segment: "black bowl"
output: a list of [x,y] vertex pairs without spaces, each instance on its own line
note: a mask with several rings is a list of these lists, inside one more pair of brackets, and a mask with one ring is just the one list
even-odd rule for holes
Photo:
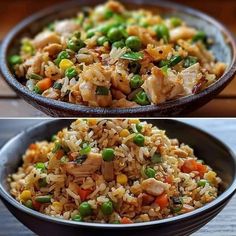
[[25,86],[20,83],[10,70],[7,60],[9,54],[16,53],[19,46],[19,40],[24,36],[33,36],[52,20],[65,18],[74,15],[82,6],[89,5],[94,5],[104,1],[100,0],[81,0],[79,1],[69,2],[55,6],[49,9],[40,12],[28,18],[15,27],[6,37],[2,44],[2,49],[0,55],[0,64],[2,72],[7,82],[16,92],[20,96],[33,106],[47,114],[53,116],[64,117],[99,116],[117,117],[122,116],[174,116],[195,110],[209,101],[214,97],[231,81],[236,70],[236,46],[233,37],[223,25],[205,14],[187,7],[161,0],[156,1],[150,0],[129,0],[123,1],[129,8],[142,7],[148,8],[153,10],[158,9],[162,14],[179,16],[191,25],[207,32],[210,37],[214,39],[215,43],[212,49],[218,59],[228,64],[229,66],[226,72],[217,82],[198,94],[181,98],[158,105],[151,105],[134,108],[93,108],[81,105],[77,105],[63,102],[46,98],[29,91]]
[[167,219],[142,223],[123,225],[89,223],[69,221],[47,216],[25,207],[15,200],[9,193],[9,187],[7,181],[8,175],[16,171],[21,162],[21,157],[29,144],[37,140],[49,139],[52,134],[69,124],[72,120],[55,120],[49,122],[43,123],[27,130],[21,133],[7,143],[0,151],[0,196],[4,203],[14,216],[33,231],[40,235],[81,235],[85,236],[102,235],[108,235],[119,236],[125,233],[125,235],[136,236],[151,235],[149,236],[160,235],[189,235],[203,226],[219,213],[227,203],[236,191],[236,160],[232,151],[224,144],[212,136],[199,129],[178,121],[172,120],[148,120],[152,123],[163,129],[167,129],[167,135],[178,138],[181,142],[185,142],[194,148],[197,156],[199,156],[216,171],[223,181],[223,185],[222,192],[217,199],[206,205],[192,212]]

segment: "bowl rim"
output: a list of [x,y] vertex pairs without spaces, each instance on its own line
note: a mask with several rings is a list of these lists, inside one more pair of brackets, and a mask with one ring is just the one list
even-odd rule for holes
[[231,49],[232,56],[232,60],[225,73],[214,83],[199,93],[172,100],[156,105],[151,105],[123,108],[111,108],[93,107],[50,99],[37,94],[31,91],[25,86],[19,82],[17,78],[12,74],[7,61],[7,53],[11,42],[15,39],[15,35],[37,20],[41,20],[43,17],[61,10],[67,7],[67,8],[79,5],[81,6],[90,5],[93,1],[79,1],[74,0],[69,2],[59,4],[42,10],[26,18],[14,27],[6,36],[2,43],[0,53],[0,66],[3,76],[9,85],[18,93],[22,96],[26,96],[29,103],[28,99],[35,103],[47,108],[51,108],[66,112],[73,114],[88,114],[96,116],[101,115],[123,116],[128,113],[133,114],[142,114],[156,112],[160,113],[164,110],[175,107],[185,106],[190,103],[201,99],[212,93],[216,95],[217,91],[222,87],[230,82],[236,72],[236,43],[232,34],[222,23],[210,16],[198,10],[179,4],[163,0],[159,0],[155,2],[151,0],[130,0],[126,1],[122,0],[121,2],[125,4],[145,5],[148,6],[162,7],[171,10],[173,10],[197,17],[213,25],[220,30],[218,31],[223,34],[227,40],[224,44],[228,44]]
[[[236,191],[236,173],[234,173],[233,180],[226,190],[222,193],[213,201],[201,207],[190,212],[168,218],[146,222],[122,225],[122,224],[90,223],[92,222],[77,222],[54,217],[44,214],[28,208],[20,203],[3,187],[2,183],[0,183],[0,196],[9,204],[18,210],[30,216],[36,217],[37,219],[53,223],[64,225],[84,228],[89,227],[92,229],[98,228],[109,229],[130,229],[154,226],[162,226],[172,222],[178,222],[182,220],[187,220],[193,217],[196,217],[214,209],[220,206],[230,199],[234,195]],[[200,133],[206,136],[210,139],[217,143],[226,150],[234,162],[234,166],[236,169],[236,153],[227,145],[222,141],[216,137],[212,134],[207,132],[201,128],[194,125],[190,124],[174,119],[165,119],[165,120],[180,124],[195,130]],[[6,151],[17,139],[21,139],[30,132],[34,132],[34,130],[42,126],[60,121],[60,119],[50,119],[42,122],[24,130],[17,135],[12,138],[4,144],[0,150],[0,155]],[[145,118],[141,120],[147,121],[152,119]],[[0,168],[3,168],[4,166],[0,164]]]

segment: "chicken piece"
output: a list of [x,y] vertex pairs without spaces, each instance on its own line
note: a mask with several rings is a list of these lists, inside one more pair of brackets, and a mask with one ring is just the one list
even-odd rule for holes
[[114,169],[113,162],[110,162],[102,161],[102,174],[104,178],[106,181],[110,181],[114,180]]
[[60,38],[55,32],[45,31],[37,35],[33,41],[33,45],[38,49],[44,48],[46,46],[50,44],[60,44]]
[[71,91],[69,94],[69,101],[70,103],[79,104],[82,102],[82,99],[80,91]]
[[192,94],[192,91],[194,87],[197,83],[198,81],[202,76],[202,74],[200,72],[200,65],[201,64],[197,63],[193,65],[184,70],[180,73],[180,75],[183,80],[183,85],[185,92],[186,95]]
[[157,180],[154,178],[150,178],[145,180],[141,183],[141,185],[143,190],[149,194],[153,196],[158,196],[162,194],[168,187],[168,184],[162,182]]
[[53,44],[50,44],[43,49],[44,52],[48,52],[49,56],[56,56],[62,49],[62,45],[55,43],[51,43]]
[[106,3],[106,8],[110,9],[112,12],[122,13],[125,12],[125,9],[123,5],[116,1],[110,0],[112,1],[108,1],[107,5]]
[[153,32],[148,29],[142,28],[138,26],[134,25],[130,25],[132,26],[128,26],[127,31],[127,32],[129,35],[138,36],[141,40],[142,44],[146,45],[145,46],[149,44],[156,45],[158,45],[158,42],[154,39],[155,33],[156,32]]
[[28,68],[27,74],[29,75],[29,74],[33,73],[37,74],[41,74],[42,70],[42,65],[44,61],[44,54],[43,54],[39,52],[37,52],[34,56],[26,60],[23,65],[25,67],[23,68]]
[[57,80],[61,79],[61,72],[60,70],[53,62],[49,61],[47,66],[46,64],[45,66],[45,70],[44,74],[45,72],[46,77],[51,78],[51,79],[56,81]]
[[80,25],[75,22],[76,21],[70,20],[65,20],[57,22],[55,24],[55,32],[57,32],[57,33],[66,37],[70,36],[72,34],[80,29]]
[[141,205],[146,206],[146,205],[150,205],[155,199],[154,197],[150,195],[145,193],[140,193],[142,194],[139,194],[138,198],[141,198]]
[[111,90],[111,91],[113,98],[118,100],[124,98],[126,98],[125,94],[123,94],[120,90],[112,89]]
[[125,94],[129,94],[131,92],[131,88],[130,87],[128,78],[124,76],[120,76],[115,70],[112,74],[112,80],[111,78],[112,87],[113,87],[119,90]]
[[169,53],[171,53],[172,49],[171,45],[164,45],[155,47],[154,45],[149,45],[151,44],[147,45],[147,47],[146,52],[156,61],[162,60],[167,58]]
[[180,39],[189,39],[193,37],[197,32],[194,28],[189,27],[185,26],[180,26],[171,30],[170,31],[170,40],[171,42],[175,42]]
[[86,177],[91,175],[101,168],[102,160],[102,155],[98,153],[96,153],[90,152],[87,157],[85,161],[81,164],[78,164],[74,162],[73,163],[71,162],[64,164],[63,167],[65,170],[67,172],[72,175],[76,177]]
[[131,107],[136,107],[140,105],[137,105],[137,103],[130,101],[129,101],[125,98],[123,98],[119,100],[114,100],[112,104],[112,107],[116,107],[116,108],[120,107],[123,108],[121,107],[125,108],[128,107],[126,108]]
[[164,102],[179,95],[183,92],[183,88],[180,80],[177,75],[170,71],[168,71],[168,75],[166,77],[163,73],[159,68],[155,67],[153,67],[151,76],[149,76],[142,86],[142,87],[148,95],[152,102],[152,103],[157,104]]
[[42,96],[53,99],[58,100],[60,96],[60,91],[54,89],[54,88],[51,88],[47,89],[47,90],[43,92]]

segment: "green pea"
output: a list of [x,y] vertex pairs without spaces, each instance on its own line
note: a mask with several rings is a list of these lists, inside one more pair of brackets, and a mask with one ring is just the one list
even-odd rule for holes
[[200,180],[197,182],[197,184],[200,188],[201,187],[205,187],[205,186],[208,181],[204,179]]
[[145,141],[145,137],[141,134],[136,134],[133,139],[133,142],[137,145],[141,147],[144,146]]
[[21,64],[22,62],[22,60],[20,56],[18,55],[13,55],[9,57],[9,62],[11,66],[13,66],[17,64]]
[[124,48],[125,46],[125,44],[123,40],[119,40],[121,41],[117,41],[112,44],[112,47],[119,48]]
[[44,178],[42,178],[38,180],[38,184],[40,188],[42,187],[46,187],[47,185],[46,177]]
[[68,76],[68,79],[71,79],[77,76],[78,74],[78,73],[75,68],[71,68],[73,67],[66,69],[65,74],[67,78]]
[[70,39],[67,44],[68,48],[73,51],[76,52],[77,52],[82,48],[86,46],[86,44],[80,39],[76,39],[72,38],[74,39]]
[[120,29],[116,27],[117,28],[113,27],[115,28],[112,28],[108,31],[107,36],[110,41],[113,42],[121,40],[123,38],[123,34],[121,30]]
[[183,62],[183,67],[186,68],[187,68],[197,63],[198,59],[195,57],[189,56],[185,58]]
[[166,25],[162,24],[158,25],[154,28],[154,29],[156,33],[158,38],[161,39],[163,39],[165,43],[168,43],[170,37],[169,32],[169,30]]
[[137,124],[136,123],[136,128],[137,132],[141,133],[143,127],[141,126],[143,125]]
[[90,38],[94,36],[96,31],[98,30],[94,28],[90,29],[87,31],[87,38]]
[[154,178],[156,173],[157,172],[153,169],[149,167],[149,169],[148,167],[145,171],[145,175],[149,178]]
[[91,152],[91,146],[88,145],[84,147],[80,150],[80,155],[86,155]]
[[207,41],[207,37],[205,33],[206,32],[200,31],[199,31],[193,36],[192,41],[192,42],[196,43],[195,42],[201,41],[205,43]]
[[111,18],[114,14],[114,12],[108,9],[106,9],[104,13],[104,19],[107,20]]
[[139,62],[135,61],[131,61],[130,63],[129,61],[128,69],[129,67],[129,72],[134,74],[138,74],[140,72],[141,66]]
[[96,90],[96,94],[99,95],[105,95],[105,96],[109,95],[109,88],[102,86],[97,86]]
[[92,214],[92,210],[91,206],[88,202],[84,202],[82,203],[81,203],[79,207],[79,211],[81,216],[84,217],[88,216]]
[[170,17],[170,21],[173,27],[177,27],[181,25],[182,24],[182,20],[180,18],[176,17],[172,17],[171,19]]
[[47,168],[46,167],[44,163],[40,162],[39,162],[35,164],[35,168],[40,170],[43,171]]
[[143,83],[142,77],[139,75],[137,74],[133,76],[130,80],[130,85],[131,89],[136,89],[140,87]]
[[103,148],[102,155],[103,160],[108,162],[113,161],[114,157],[115,157],[114,150],[115,149],[109,148],[105,148],[104,150]]
[[54,147],[52,151],[52,153],[56,153],[57,151],[61,149],[61,143],[58,141],[56,141],[54,145]]
[[98,46],[103,46],[107,41],[108,43],[108,38],[106,36],[102,36],[98,38],[97,41]]
[[57,136],[56,135],[52,135],[51,140],[53,142],[55,142],[57,140]]
[[138,91],[140,92],[136,93],[132,100],[138,104],[141,105],[149,105],[150,103],[150,102],[146,93],[144,92],[146,91],[141,90],[143,91]]
[[158,65],[158,67],[170,66],[169,65],[169,60],[161,60]]
[[169,62],[169,67],[172,67],[176,65],[180,62],[182,61],[182,57],[178,55],[173,55],[175,56],[172,56]]
[[162,158],[160,153],[154,153],[152,157],[151,158],[151,162],[155,164],[160,163],[162,163]]
[[133,51],[139,51],[141,47],[142,44],[140,38],[136,36],[129,36],[126,40],[125,42],[126,46],[132,50]]
[[58,66],[60,64],[61,60],[65,59],[69,59],[70,57],[68,52],[67,51],[63,51],[59,53],[55,61],[55,64]]
[[111,201],[107,201],[109,202],[104,202],[101,206],[101,210],[104,215],[111,215],[113,211],[113,205]]
[[82,219],[81,215],[77,214],[78,215],[74,215],[72,218],[73,221],[81,222],[82,220]]
[[120,224],[120,221],[118,220],[116,220],[111,223],[113,224]]
[[40,203],[47,203],[51,202],[51,196],[49,195],[44,195],[46,196],[41,196],[35,197],[35,201],[39,202]]
[[60,90],[62,87],[62,83],[55,82],[53,86],[54,89],[56,89]]
[[33,209],[33,205],[32,200],[28,200],[22,204],[26,205],[25,206],[31,209]]

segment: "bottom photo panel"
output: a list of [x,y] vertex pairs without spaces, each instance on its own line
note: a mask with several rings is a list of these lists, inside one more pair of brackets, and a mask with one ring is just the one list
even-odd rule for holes
[[85,236],[110,235],[114,236],[127,235],[131,236],[182,235],[236,235],[236,200],[233,196],[236,190],[236,119],[89,119],[0,119],[0,235],[70,235]]

